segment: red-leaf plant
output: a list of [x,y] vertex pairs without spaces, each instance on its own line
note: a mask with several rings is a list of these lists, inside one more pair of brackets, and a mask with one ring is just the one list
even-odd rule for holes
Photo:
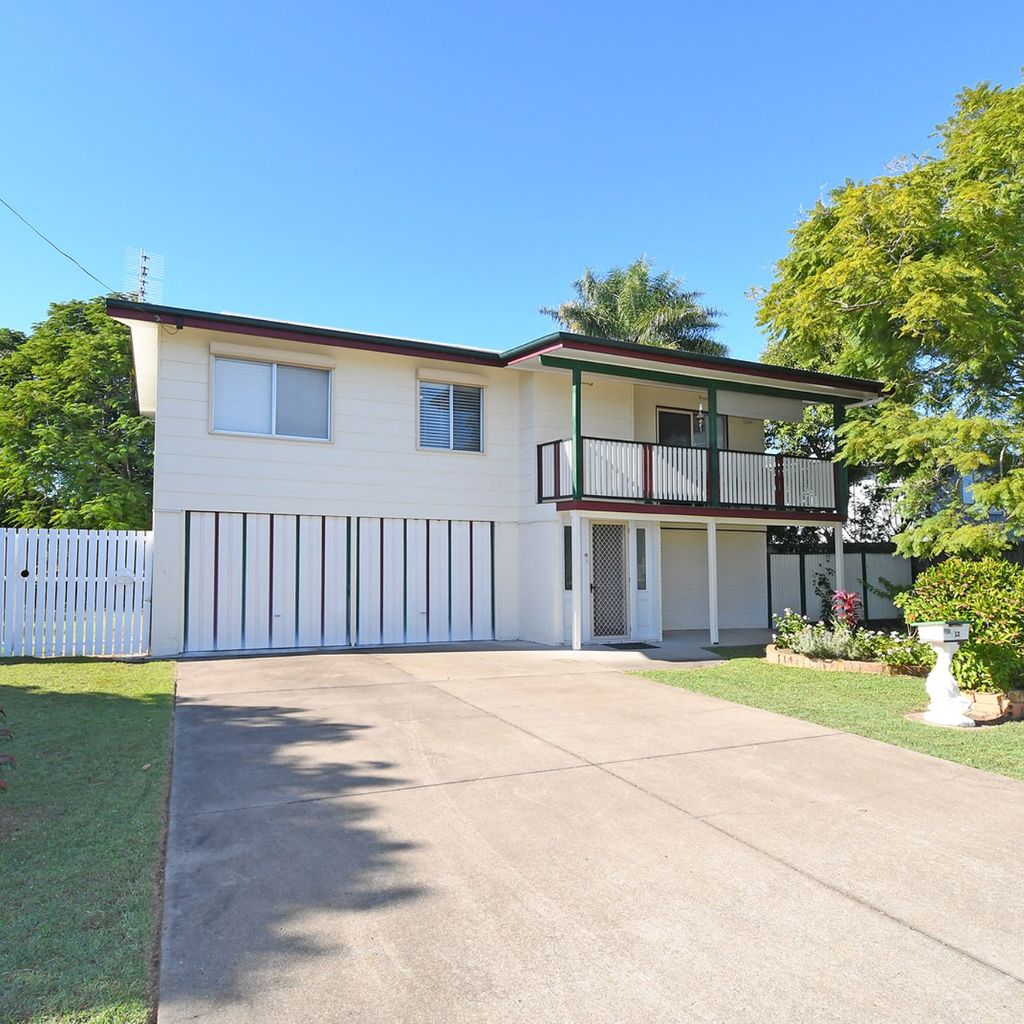
[[832,611],[835,622],[847,625],[850,629],[855,628],[861,619],[862,607],[861,600],[857,592],[847,591],[835,591],[832,598]]

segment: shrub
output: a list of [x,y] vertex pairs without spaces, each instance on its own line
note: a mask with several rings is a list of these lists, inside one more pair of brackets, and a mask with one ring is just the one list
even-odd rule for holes
[[781,649],[791,649],[791,640],[808,625],[806,618],[786,607],[783,614],[774,616],[774,627],[773,640],[776,646]]
[[896,598],[897,605],[902,608],[909,622],[942,621],[967,621],[970,625],[970,640],[961,646],[953,660],[952,670],[958,684],[968,689],[987,691],[1004,691],[1017,685],[1024,676],[1024,570],[1006,560],[992,557],[975,560],[953,557],[928,569],[917,578],[912,589]]
[[821,624],[806,627],[792,638],[790,650],[811,658],[826,660],[838,659],[843,660],[875,660],[875,652],[873,642],[874,633],[854,629],[843,623],[838,623],[832,627]]
[[893,632],[888,634],[876,632],[876,655],[879,660],[897,670],[904,670],[914,668],[931,668],[935,660],[935,652],[914,634]]

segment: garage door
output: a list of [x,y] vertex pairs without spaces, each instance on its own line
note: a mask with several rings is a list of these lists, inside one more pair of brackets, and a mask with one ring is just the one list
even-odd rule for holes
[[[718,528],[719,609],[720,625],[724,628],[763,628],[767,623],[766,535],[763,529],[724,529]],[[707,535],[703,528],[662,528],[662,604],[663,630],[707,629],[709,625]]]
[[483,640],[494,637],[494,523],[477,521],[201,512],[186,512],[184,650],[191,652],[282,649]]

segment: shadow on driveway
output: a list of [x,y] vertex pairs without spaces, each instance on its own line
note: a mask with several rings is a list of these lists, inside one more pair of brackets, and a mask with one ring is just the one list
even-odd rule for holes
[[[159,1020],[182,1020],[245,998],[244,994],[272,984],[282,968],[301,960],[315,977],[316,959],[343,953],[343,944],[310,922],[418,899],[425,889],[403,882],[403,869],[415,846],[377,826],[372,804],[337,799],[355,791],[372,792],[375,787],[401,785],[387,762],[343,760],[345,744],[374,726],[358,722],[334,721],[306,709],[268,704],[247,707],[182,700],[176,718],[174,781],[168,851]],[[248,777],[259,796],[246,806],[227,806],[224,801],[234,781]]]

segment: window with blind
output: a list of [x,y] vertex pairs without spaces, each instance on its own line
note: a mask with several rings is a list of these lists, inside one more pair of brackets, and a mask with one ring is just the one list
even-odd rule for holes
[[219,357],[214,358],[213,426],[216,431],[309,439],[327,439],[330,435],[330,370]]
[[477,452],[482,452],[482,417],[483,389],[479,387],[419,381],[419,447],[426,449]]

